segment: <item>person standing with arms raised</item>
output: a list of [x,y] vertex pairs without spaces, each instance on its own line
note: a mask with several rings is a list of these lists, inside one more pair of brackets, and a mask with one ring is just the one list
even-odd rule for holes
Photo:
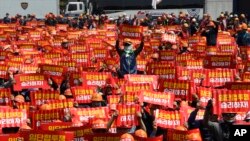
[[118,70],[118,74],[119,78],[124,78],[124,75],[127,74],[137,74],[137,64],[136,59],[137,57],[143,49],[144,43],[144,36],[141,41],[140,46],[135,50],[133,50],[133,47],[131,39],[125,38],[123,43],[124,49],[120,49],[119,44],[119,38],[116,42],[116,50],[118,53],[120,57],[120,69]]

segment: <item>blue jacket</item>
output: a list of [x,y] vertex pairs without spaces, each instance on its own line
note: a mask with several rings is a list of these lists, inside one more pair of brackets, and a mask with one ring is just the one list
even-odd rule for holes
[[119,41],[117,41],[116,44],[116,50],[118,53],[120,57],[120,68],[119,72],[122,78],[125,74],[136,74],[137,72],[137,65],[136,58],[140,53],[143,50],[144,42],[141,42],[140,46],[135,50],[136,51],[131,52],[129,56],[126,56],[126,55],[125,51],[120,49],[119,46]]
[[241,31],[239,32],[238,33],[236,39],[238,46],[250,46],[250,34],[246,31]]

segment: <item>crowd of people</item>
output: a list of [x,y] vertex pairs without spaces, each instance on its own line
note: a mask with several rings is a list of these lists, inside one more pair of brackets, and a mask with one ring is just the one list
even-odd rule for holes
[[[73,79],[71,74],[76,73],[83,74],[81,73],[96,72],[101,73],[106,72],[111,74],[111,77],[107,79],[104,85],[97,85],[93,88],[95,91],[89,103],[78,103],[74,100],[74,106],[69,108],[89,108],[108,107],[110,110],[110,114],[104,116],[108,117],[108,122],[101,119],[97,122],[87,123],[92,125],[92,134],[109,133],[114,122],[116,122],[121,112],[114,108],[109,103],[108,97],[112,95],[118,95],[120,99],[117,104],[126,104],[122,98],[127,92],[122,87],[129,84],[127,76],[135,74],[147,77],[147,75],[157,75],[145,69],[138,68],[138,59],[146,60],[146,68],[153,64],[162,64],[164,67],[169,68],[169,64],[174,63],[171,67],[176,68],[181,65],[178,60],[168,61],[161,60],[161,52],[167,51],[172,52],[176,55],[187,55],[195,52],[194,44],[190,45],[190,38],[197,37],[204,39],[204,44],[197,42],[196,44],[205,46],[205,54],[209,56],[209,48],[214,47],[219,49],[218,40],[220,36],[232,39],[229,45],[234,45],[236,49],[235,53],[229,54],[233,56],[237,65],[249,59],[246,56],[247,52],[242,53],[240,49],[250,47],[250,36],[248,24],[248,20],[244,14],[239,15],[226,12],[222,12],[217,19],[212,19],[209,14],[204,14],[202,18],[193,17],[181,11],[178,16],[173,13],[165,14],[153,20],[148,14],[144,18],[130,17],[125,14],[116,19],[110,18],[105,15],[96,16],[92,15],[84,14],[74,18],[48,13],[42,21],[36,19],[35,13],[24,17],[18,14],[11,18],[7,12],[0,25],[0,35],[5,37],[0,40],[1,53],[6,53],[0,63],[9,67],[6,71],[7,77],[2,77],[0,85],[1,89],[10,89],[11,94],[10,97],[11,102],[7,104],[3,102],[1,104],[10,106],[14,109],[18,109],[20,103],[32,102],[32,98],[31,93],[35,91],[44,91],[40,88],[23,89],[17,92],[14,88],[18,82],[14,77],[23,74],[29,74],[22,71],[20,65],[30,65],[37,66],[36,74],[43,73],[38,60],[44,59],[45,54],[54,53],[59,53],[62,55],[58,58],[46,58],[50,65],[56,65],[60,66],[60,61],[71,60],[70,55],[81,52],[88,53],[90,59],[85,63],[80,63],[74,60],[82,68],[74,71],[68,71],[62,75],[62,81],[58,81],[50,74],[47,80],[51,91],[55,91],[61,94],[59,100],[72,99],[76,99],[72,91],[74,87],[89,88],[83,85],[86,80],[82,78]],[[185,106],[194,108],[184,123],[173,128],[175,130],[187,131],[197,129],[199,129],[199,137],[187,137],[183,140],[196,141],[229,141],[230,135],[230,128],[236,121],[237,112],[226,112],[219,115],[213,113],[215,96],[203,105],[197,92],[186,94],[191,95],[191,99],[186,98],[182,99],[176,98],[173,105],[169,107],[145,102],[136,95],[132,103],[139,105],[141,109],[135,112],[135,116],[138,120],[138,124],[128,127],[116,127],[116,133],[122,133],[119,141],[134,141],[136,137],[145,138],[152,138],[162,136],[164,141],[170,140],[167,134],[169,129],[157,126],[155,110],[159,109],[167,111],[178,111]],[[103,58],[98,58],[93,55],[94,49],[87,46],[84,51],[80,50],[73,50],[72,48],[77,45],[82,47],[88,44],[90,39],[95,39],[102,42],[100,48],[107,50],[107,55]],[[122,39],[120,27],[125,25],[137,27],[141,26],[145,28],[140,39],[126,38]],[[235,68],[235,80],[226,82],[249,82],[243,78],[243,74],[247,72],[244,68]],[[102,38],[97,38],[97,34],[89,35],[89,31],[98,31],[100,30],[111,31],[116,35],[110,38],[106,35]],[[162,38],[158,39],[153,38],[153,33],[172,35],[176,37],[175,42],[163,41]],[[29,111],[48,110],[52,109],[45,102],[39,105],[30,105]],[[32,51],[38,54],[27,55],[21,45],[27,42],[34,44]],[[2,130],[3,134],[17,132],[25,127],[4,127]],[[11,69],[8,63],[13,62],[12,58],[19,58],[23,59],[17,69]],[[65,112],[60,122],[72,122],[73,117],[71,112]],[[194,90],[200,87],[208,88],[201,83],[205,78],[200,76],[200,83],[194,86]],[[154,48],[147,44],[152,40],[158,40],[159,44]],[[209,86],[212,89],[227,89],[224,82],[219,87]],[[32,119],[27,121],[26,129],[32,130]],[[244,122],[250,122],[250,113],[246,111]],[[30,35],[34,30],[39,32],[39,39]],[[204,112],[203,118],[198,120],[196,118],[202,109]],[[176,30],[169,30],[165,27],[177,26]],[[70,32],[79,35],[72,38],[69,37]],[[105,29],[106,25],[114,25],[112,29]],[[151,91],[158,92],[163,92],[156,87]],[[62,25],[67,25],[66,29],[58,29]],[[112,60],[114,64],[109,64],[107,60]],[[175,80],[181,80],[181,77],[176,77]],[[104,123],[104,126],[100,126],[100,121]],[[60,44],[54,44],[60,39]],[[11,29],[13,34],[7,32]],[[113,42],[104,46],[109,41]],[[197,60],[194,56],[191,60]],[[169,63],[165,67],[163,63]],[[190,77],[185,81],[191,81]],[[140,89],[138,93],[145,90]],[[25,34],[26,38],[22,39]]]

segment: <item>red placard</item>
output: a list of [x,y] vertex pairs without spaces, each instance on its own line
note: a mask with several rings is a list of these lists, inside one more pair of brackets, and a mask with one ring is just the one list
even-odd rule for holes
[[171,67],[167,66],[165,67],[157,67],[153,69],[152,70],[152,74],[159,75],[159,77],[163,79],[163,78],[166,79],[176,79],[176,73],[177,75],[176,70],[176,68],[175,67]]
[[72,116],[73,114],[73,119],[71,120],[76,120],[82,122],[88,123],[90,120],[91,119],[96,118],[94,117],[99,118],[103,118],[103,119],[107,118],[107,116],[109,112],[109,108],[107,107],[100,107],[96,108],[70,108],[70,112]]
[[206,75],[205,77],[207,79],[204,79],[204,81],[203,85],[208,86],[216,87],[217,86],[221,86],[225,84],[226,82],[230,82],[234,81],[234,79],[236,74],[236,70],[234,69],[210,69],[208,70],[204,70],[209,72],[206,72],[207,77]]
[[141,39],[142,37],[143,27],[141,26],[136,26],[122,25],[120,28],[120,37],[122,38],[126,38]]
[[7,74],[8,66],[4,64],[0,64],[0,78],[7,79],[8,74],[7,76]]
[[117,26],[114,24],[105,24],[105,28],[108,30],[116,30]]
[[31,100],[32,105],[36,105],[39,106],[49,101],[59,99],[59,93],[58,91],[46,90],[43,90],[39,91],[32,91],[30,92]]
[[142,97],[140,92],[126,92],[122,97],[122,102],[128,104],[135,104],[139,102],[142,102]]
[[136,115],[136,113],[140,111],[140,105],[135,104],[131,105],[123,104],[119,104],[117,105],[117,109],[119,113],[119,114],[117,118],[117,122],[116,123],[117,127],[124,127],[129,128],[135,125],[138,125],[138,120],[136,119],[138,119]]
[[216,105],[212,107],[214,108],[213,111],[214,114],[218,114],[230,112],[235,112],[233,113],[241,112],[245,112],[245,113],[249,111],[250,109],[250,95],[249,91],[243,90],[213,90],[213,94],[215,98],[215,101]]
[[44,58],[48,59],[52,59],[57,60],[61,59],[62,55],[61,53],[51,52],[43,54]]
[[30,112],[30,114],[32,122],[32,129],[37,129],[41,124],[43,122],[51,123],[52,122],[55,120],[64,120],[62,119],[64,114],[63,110],[56,109],[58,110],[41,110],[33,112]]
[[59,60],[58,65],[61,66],[67,67],[67,71],[72,72],[77,72],[78,70],[78,63],[76,61],[72,60],[68,60],[66,61],[60,61]]
[[183,121],[181,113],[177,111],[169,111],[161,110],[157,109],[156,111],[155,109],[155,119],[157,126],[164,128],[175,128],[176,126],[183,125]]
[[24,138],[20,136],[22,135],[18,134],[0,134],[0,139],[4,141],[24,141]]
[[46,64],[42,64],[40,65],[39,65],[41,73],[43,73],[43,74],[52,76],[59,77],[63,76],[67,71],[67,68],[63,66],[53,65]]
[[168,42],[174,44],[178,43],[177,42],[177,36],[172,34],[162,34],[162,42]]
[[74,100],[72,99],[66,99],[62,100],[52,100],[45,103],[49,105],[48,106],[52,109],[56,109],[54,110],[59,109],[72,108],[73,106]]
[[20,70],[20,68],[22,64],[22,63],[14,61],[8,61],[7,66],[9,67],[8,70],[12,72],[16,72],[16,71]]
[[91,125],[85,125],[87,126],[79,127],[75,127],[60,129],[62,131],[73,131],[74,133],[74,139],[76,140],[91,141],[92,137],[88,135],[92,135],[93,134],[92,127]]
[[175,96],[174,93],[168,92],[163,93],[163,92],[146,91],[142,91],[143,100],[144,102],[152,104],[159,105],[167,107],[173,107],[174,99]]
[[84,79],[83,84],[85,86],[101,86],[106,85],[106,80],[109,78],[111,78],[111,73],[101,72],[102,73],[94,72],[89,72],[87,73],[83,73],[83,81]]
[[0,105],[8,105],[10,103],[10,99],[11,93],[10,89],[2,89],[4,88],[0,89]]
[[194,69],[195,70],[191,69],[190,72],[190,76],[189,74],[191,81],[195,82],[193,83],[199,86],[200,85],[202,85],[201,81],[202,79],[206,80],[207,78],[205,77],[209,75],[207,75],[208,71],[204,69],[198,69],[200,70]]
[[160,58],[162,61],[174,61],[176,56],[176,52],[174,51],[164,50],[159,52]]
[[17,74],[19,75],[15,75],[14,78],[16,81],[16,83],[14,85],[14,90],[17,91],[21,91],[22,89],[37,88],[48,89],[51,87],[48,84],[46,76],[42,74]]
[[125,80],[129,83],[134,83],[141,84],[148,83],[152,84],[154,89],[157,89],[158,87],[158,82],[159,76],[155,75],[133,75],[129,74],[124,76]]
[[134,137],[136,141],[163,141],[163,135],[155,137],[142,138],[135,136]]
[[20,132],[21,136],[23,137],[25,141],[48,141],[46,140],[55,141],[70,141],[74,140],[74,134],[73,132],[65,131],[47,131],[37,130],[34,130],[30,131],[26,131],[26,132],[24,131]]
[[196,129],[184,131],[172,129],[169,129],[167,133],[167,141],[180,141],[189,140],[202,141],[201,135],[199,129]]
[[98,49],[94,49],[93,52],[93,56],[97,59],[106,59],[108,56],[108,50],[104,48],[100,48]]
[[36,65],[30,64],[32,65],[28,64],[25,64],[21,66],[20,69],[22,73],[27,74],[32,74],[37,73],[38,69],[38,66]]
[[226,82],[225,86],[226,86],[227,89],[232,90],[250,90],[250,83],[248,82]]
[[73,92],[74,100],[78,103],[91,103],[91,99],[93,94],[95,93],[95,89],[89,87],[85,87],[80,86],[76,87],[72,87],[71,90],[72,94]]
[[5,60],[7,56],[7,52],[3,51],[1,51],[0,54],[0,61],[4,61]]
[[49,131],[53,131],[61,129],[70,128],[72,127],[72,123],[70,122],[56,122],[52,123],[41,123],[41,124],[39,128],[39,129]]
[[125,92],[137,92],[143,90],[147,90],[152,91],[153,89],[153,88],[152,84],[148,83],[144,84],[139,84],[127,83],[129,84],[125,84],[121,86],[121,87],[124,93]]
[[137,63],[137,70],[141,71],[145,71],[146,70],[146,66],[148,62],[147,60],[143,59],[139,59],[139,58],[138,56]]
[[27,116],[26,111],[27,110],[15,109],[2,109],[1,107],[0,112],[0,128],[9,127],[21,127],[22,125],[26,125]]
[[197,92],[200,102],[200,103],[202,106],[206,106],[208,101],[211,99],[213,99],[213,97],[212,90],[214,89],[202,87],[197,87]]
[[74,45],[70,46],[70,52],[73,53],[87,52],[88,50],[87,46],[85,45]]
[[90,59],[89,53],[85,52],[80,52],[82,53],[74,53],[70,54],[70,58],[78,63],[87,63],[91,60]]
[[181,80],[173,80],[161,79],[160,82],[159,87],[160,91],[169,92],[173,92],[175,94],[175,98],[188,99],[190,98],[190,96],[194,91],[194,83],[189,81]]
[[232,68],[232,69],[236,68],[235,56],[229,55],[209,55],[205,57],[204,63],[204,67],[207,68]]

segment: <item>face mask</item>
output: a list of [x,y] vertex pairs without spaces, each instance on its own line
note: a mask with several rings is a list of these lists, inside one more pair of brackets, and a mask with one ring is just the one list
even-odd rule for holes
[[124,46],[124,50],[127,54],[128,53],[132,52],[132,45],[127,45],[129,46]]

